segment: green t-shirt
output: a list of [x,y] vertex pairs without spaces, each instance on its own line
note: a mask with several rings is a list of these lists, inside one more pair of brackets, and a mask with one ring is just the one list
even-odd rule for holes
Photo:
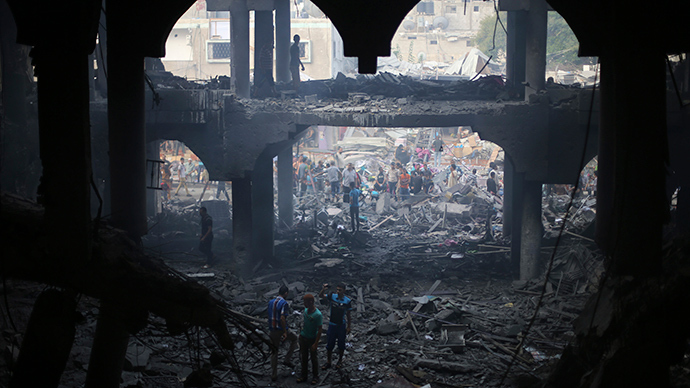
[[303,314],[304,318],[304,323],[303,328],[300,334],[304,337],[312,339],[317,337],[318,328],[322,326],[323,320],[322,314],[317,307],[310,315],[305,307]]

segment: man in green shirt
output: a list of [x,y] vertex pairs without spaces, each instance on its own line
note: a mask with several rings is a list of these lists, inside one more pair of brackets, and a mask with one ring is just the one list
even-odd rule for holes
[[310,294],[306,294],[303,298],[305,307],[303,314],[304,318],[303,328],[299,337],[301,368],[301,377],[296,380],[299,383],[307,381],[308,373],[308,360],[310,356],[311,358],[313,379],[311,383],[318,384],[318,363],[317,350],[322,332],[323,317],[321,313],[315,306],[315,300],[314,296]]

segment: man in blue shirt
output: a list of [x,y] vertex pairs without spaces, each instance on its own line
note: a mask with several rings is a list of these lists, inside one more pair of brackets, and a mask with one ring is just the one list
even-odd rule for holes
[[292,355],[296,347],[297,336],[288,330],[286,318],[290,312],[289,305],[285,299],[289,291],[287,287],[284,285],[279,288],[279,295],[275,298],[269,301],[268,306],[268,316],[269,336],[272,345],[271,354],[271,369],[272,373],[271,378],[274,382],[277,378],[277,371],[278,351],[282,341],[289,340],[290,346],[284,360],[283,364],[289,367],[294,367],[291,361]]
[[350,182],[350,213],[352,229],[353,233],[359,230],[359,199],[363,191],[355,187],[355,182]]
[[351,329],[351,317],[352,303],[351,299],[344,295],[345,285],[342,283],[336,287],[336,292],[325,293],[329,284],[324,284],[319,294],[323,303],[327,303],[330,307],[330,319],[327,334],[327,362],[321,369],[327,369],[331,366],[332,356],[332,352],[337,341],[339,353],[339,359],[336,368],[342,367],[342,360],[345,348],[345,343],[346,335],[350,333]]

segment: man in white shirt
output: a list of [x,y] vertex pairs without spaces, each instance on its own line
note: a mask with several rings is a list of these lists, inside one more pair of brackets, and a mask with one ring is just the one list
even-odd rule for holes
[[191,196],[187,186],[186,179],[187,172],[186,171],[186,167],[184,162],[184,158],[180,158],[180,163],[177,170],[178,174],[179,182],[179,184],[176,190],[175,195],[178,195],[179,191],[182,186],[184,186],[185,190],[186,190],[187,196]]
[[343,203],[349,203],[350,183],[356,183],[357,174],[352,163],[349,163],[346,169],[342,172],[343,177],[342,181],[343,193],[344,193],[343,198]]

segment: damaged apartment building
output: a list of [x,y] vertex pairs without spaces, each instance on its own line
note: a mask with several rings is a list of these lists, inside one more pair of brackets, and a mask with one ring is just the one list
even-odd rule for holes
[[[311,0],[342,36],[341,57],[357,58],[358,80],[342,76],[302,83],[300,91],[265,99],[251,98],[251,63],[259,63],[260,47],[274,47],[276,81],[290,82],[291,2],[287,0],[68,1],[64,2],[0,0],[2,151],[3,294],[0,385],[11,387],[100,387],[294,386],[294,376],[285,368],[277,382],[268,381],[268,341],[263,307],[282,284],[289,286],[291,303],[300,311],[301,293],[318,291],[322,283],[345,281],[355,304],[353,330],[348,339],[345,368],[322,371],[319,386],[393,387],[430,386],[652,387],[687,386],[690,327],[690,227],[690,152],[688,36],[684,22],[690,15],[688,2],[669,0],[653,4],[616,1],[497,0],[495,9],[506,12],[507,45],[505,79],[497,85],[489,78],[445,83],[377,73],[377,58],[390,56],[395,32],[418,0]],[[503,258],[497,269],[510,286],[495,293],[496,282],[481,264],[482,252],[463,262],[466,246],[447,240],[444,248],[429,236],[446,221],[446,211],[430,217],[422,200],[407,207],[434,225],[415,229],[409,213],[390,214],[366,228],[372,239],[333,246],[314,239],[314,230],[298,233],[293,192],[293,145],[313,126],[407,128],[467,126],[505,151],[503,228],[508,244],[472,248],[492,249]],[[238,264],[226,273],[185,273],[154,254],[157,247],[141,243],[154,227],[149,221],[160,140],[183,141],[204,163],[212,181],[232,181],[231,261]],[[586,299],[575,282],[550,272],[560,263],[558,253],[545,262],[543,219],[542,206],[542,187],[547,184],[575,184],[585,161],[598,156],[596,230],[590,243],[603,257],[601,270]],[[208,11],[229,13],[229,78],[219,77],[201,86],[157,71],[174,24],[189,8],[203,2]],[[579,56],[598,56],[601,79],[593,88],[546,88],[546,24],[549,11],[561,14],[579,40]],[[406,244],[391,242],[397,226],[417,235]],[[460,13],[463,4],[437,1],[428,3]],[[358,257],[365,251],[388,261],[373,263]],[[27,183],[29,175],[41,176],[37,188]],[[581,258],[590,251],[571,245]],[[678,188],[671,213],[671,194]],[[550,345],[549,354],[535,348]]]

